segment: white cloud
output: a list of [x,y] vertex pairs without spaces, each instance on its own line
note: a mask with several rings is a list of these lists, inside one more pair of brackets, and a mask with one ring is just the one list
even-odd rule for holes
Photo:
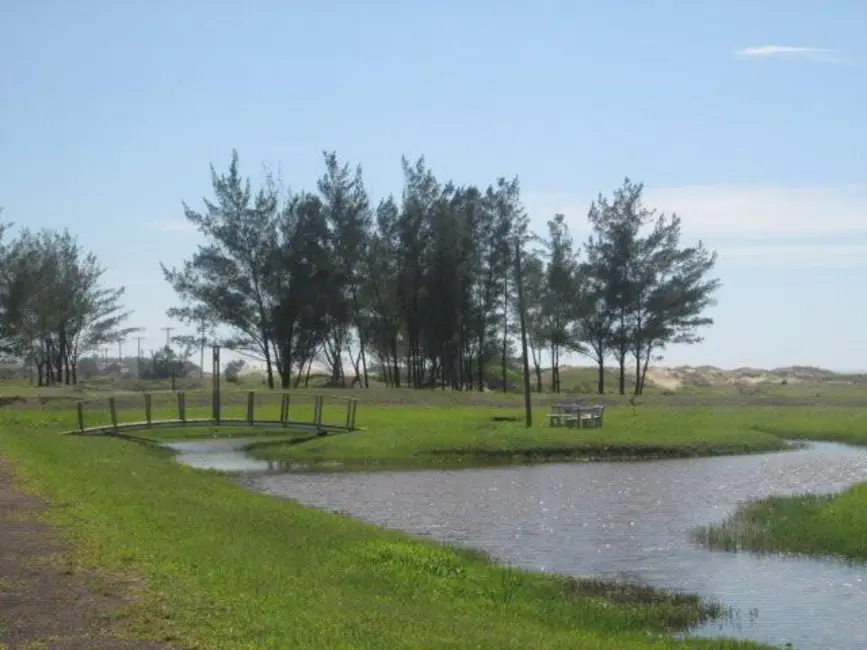
[[714,246],[718,251],[720,264],[734,263],[742,267],[807,267],[840,268],[862,267],[867,265],[867,244],[812,244],[808,243],[796,244],[746,244],[731,243]]
[[193,233],[197,232],[196,227],[185,219],[164,219],[147,222],[147,226],[149,229],[164,233]]
[[797,58],[816,62],[829,63],[843,63],[836,49],[808,46],[794,46],[764,45],[756,47],[749,47],[736,51],[735,54],[739,56],[754,57],[774,57]]
[[[693,187],[646,189],[645,204],[668,213],[676,212],[682,218],[684,235],[689,239],[701,238],[710,247],[718,250],[721,262],[730,261],[739,265],[832,266],[867,265],[867,186],[851,186],[800,188],[764,186],[693,186]],[[593,196],[580,197],[568,194],[526,192],[524,198],[534,229],[541,234],[545,232],[545,222],[557,212],[563,213],[577,240],[583,240],[587,231],[586,213]],[[847,237],[847,244],[828,242],[828,238]]]
[[723,234],[735,233],[805,235],[827,235],[845,233],[867,233],[867,188],[859,186],[807,188],[714,186],[648,190],[648,203],[665,211],[676,212],[683,217],[685,226],[692,230]]
[[[789,236],[830,235],[845,233],[867,233],[867,186],[850,186],[799,188],[767,186],[690,186],[675,188],[646,188],[644,203],[667,213],[676,212],[683,218],[684,229],[701,236],[785,235]],[[589,204],[594,197],[552,193],[527,192],[524,196],[526,208],[539,227],[556,212],[565,213],[573,227],[584,227]]]

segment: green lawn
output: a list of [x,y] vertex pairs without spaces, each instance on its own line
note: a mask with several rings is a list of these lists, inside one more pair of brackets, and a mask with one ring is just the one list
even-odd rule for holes
[[[785,445],[778,436],[757,430],[751,418],[740,409],[672,408],[645,406],[633,411],[629,406],[607,409],[603,427],[592,429],[571,429],[548,426],[544,408],[537,411],[534,428],[527,429],[521,420],[522,411],[510,408],[452,408],[448,409],[417,407],[391,408],[359,408],[358,424],[367,430],[344,435],[325,437],[299,445],[263,442],[250,448],[253,455],[270,460],[316,463],[337,461],[345,469],[407,468],[412,467],[485,465],[498,463],[593,458],[640,458],[683,457],[743,453],[781,449]],[[754,416],[769,419],[762,409],[753,409]],[[519,421],[494,421],[498,417],[512,417]]]
[[807,439],[846,443],[856,445],[867,445],[867,408],[861,407],[787,407],[760,409],[734,409],[740,419],[765,432],[791,439]]
[[[185,648],[584,648],[588,649],[757,648],[754,644],[715,640],[677,640],[665,635],[708,613],[694,597],[668,597],[652,590],[612,588],[599,582],[582,582],[503,568],[474,553],[452,549],[380,529],[343,517],[304,508],[292,502],[248,492],[223,476],[195,471],[167,462],[167,452],[113,437],[58,436],[53,432],[69,422],[69,416],[49,413],[0,411],[0,453],[10,459],[23,485],[57,505],[46,516],[70,536],[83,564],[144,579],[137,603],[125,613],[125,623],[141,637],[170,639]],[[466,419],[491,440],[496,431],[464,413],[451,413],[440,426]],[[615,415],[609,432],[629,436]],[[686,426],[667,440],[686,440]],[[351,434],[332,442],[343,445],[353,439]],[[414,423],[417,416],[404,415],[404,425]],[[367,425],[377,424],[372,410]],[[639,429],[650,436],[654,428]]]

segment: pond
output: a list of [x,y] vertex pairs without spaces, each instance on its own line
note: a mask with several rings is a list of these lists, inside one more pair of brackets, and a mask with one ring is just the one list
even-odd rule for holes
[[180,452],[177,460],[196,467],[248,472],[241,480],[250,489],[296,500],[302,504],[348,514],[370,522],[438,540],[485,550],[500,561],[531,569],[581,576],[623,580],[695,593],[720,601],[735,614],[724,622],[711,623],[690,633],[703,636],[732,636],[804,650],[861,650],[867,646],[867,567],[830,560],[705,551],[689,540],[694,527],[723,520],[743,500],[806,492],[835,492],[867,478],[867,450],[821,442],[800,450],[760,455],[627,463],[546,464],[534,466],[456,470],[358,473],[287,473],[273,464],[248,458],[241,449],[247,441],[222,440],[171,445]]

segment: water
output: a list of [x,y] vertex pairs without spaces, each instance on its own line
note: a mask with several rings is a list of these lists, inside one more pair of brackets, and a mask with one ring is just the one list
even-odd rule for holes
[[861,650],[867,646],[867,567],[835,561],[706,551],[691,543],[689,534],[696,526],[721,521],[742,501],[773,495],[838,491],[867,478],[867,450],[827,443],[814,444],[802,450],[764,455],[626,463],[560,464],[470,470],[318,474],[266,473],[282,469],[273,464],[249,459],[239,449],[245,442],[220,441],[195,449],[200,443],[186,443],[179,460],[197,466],[265,473],[249,475],[243,482],[252,489],[296,500],[306,505],[347,513],[370,522],[442,541],[483,549],[502,561],[527,568],[582,576],[618,579],[691,592],[719,600],[739,614],[727,622],[711,623],[690,633],[703,636],[734,636],[806,650]]
[[[284,472],[292,470],[295,466],[276,462],[255,459],[244,452],[244,448],[251,443],[262,442],[262,438],[235,438],[233,439],[212,439],[181,441],[163,443],[163,446],[176,452],[175,458],[177,462],[194,468],[236,473],[261,473]],[[269,437],[267,441],[297,441],[297,437]]]

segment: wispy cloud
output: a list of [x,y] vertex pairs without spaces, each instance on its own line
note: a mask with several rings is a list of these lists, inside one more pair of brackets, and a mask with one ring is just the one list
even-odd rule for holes
[[742,244],[723,242],[710,242],[719,253],[721,264],[734,264],[741,267],[782,268],[863,268],[867,263],[867,243],[845,244],[836,244],[805,242],[793,244],[768,242],[764,244]]
[[[867,186],[804,187],[748,186],[693,186],[668,188],[646,188],[645,204],[668,213],[676,212],[683,219],[684,236],[689,239],[700,238],[708,245],[718,250],[721,258],[743,266],[768,265],[801,266],[863,266],[867,261]],[[536,232],[545,233],[545,222],[558,212],[565,215],[576,239],[583,240],[587,233],[586,213],[593,197],[528,191],[523,197]]]
[[755,47],[748,47],[735,52],[737,56],[752,57],[770,57],[799,59],[823,63],[840,64],[844,61],[836,49],[808,46],[796,46],[764,45]]
[[[828,236],[857,233],[867,237],[867,186],[851,185],[808,187],[709,185],[661,188],[647,187],[645,191],[645,204],[668,213],[675,212],[683,218],[684,228],[703,236],[754,236],[758,235],[795,236]],[[541,226],[556,212],[564,213],[576,227],[583,227],[593,194],[583,195],[526,191],[524,195],[525,204],[532,218]]]
[[647,203],[667,212],[676,212],[683,216],[685,227],[710,234],[722,235],[749,234],[800,236],[835,235],[852,233],[867,234],[867,187],[857,185],[817,187],[741,186],[712,185],[674,188],[647,188]]

